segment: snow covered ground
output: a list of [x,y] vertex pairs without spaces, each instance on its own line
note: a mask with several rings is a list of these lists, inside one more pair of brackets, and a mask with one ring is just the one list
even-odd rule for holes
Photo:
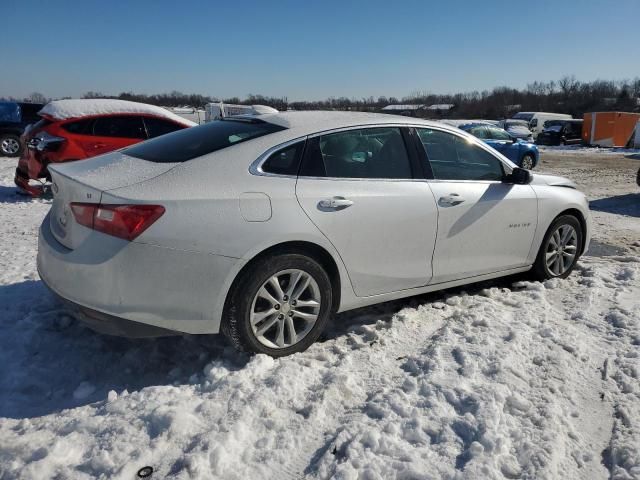
[[640,165],[634,154],[576,155],[544,149],[539,170],[572,177],[593,201],[595,227],[593,248],[568,280],[539,283],[510,278],[381,305],[337,316],[325,338],[304,353],[277,360],[237,354],[219,337],[182,337],[152,340],[128,340],[97,335],[66,316],[38,279],[35,267],[37,228],[50,203],[16,196],[12,183],[15,160],[0,159],[0,479],[97,478],[134,479],[139,468],[153,466],[155,478],[250,479],[328,478],[349,479],[640,479],[640,188],[635,185],[635,172]]

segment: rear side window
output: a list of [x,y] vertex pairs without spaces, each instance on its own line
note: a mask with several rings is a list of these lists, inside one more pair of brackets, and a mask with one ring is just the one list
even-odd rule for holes
[[233,145],[285,129],[285,127],[265,122],[258,119],[245,119],[230,118],[211,122],[200,126],[187,128],[165,135],[161,136],[126,149],[124,153],[130,156],[153,162],[162,163],[182,162],[220,150]]
[[504,175],[502,162],[485,150],[461,137],[442,131],[427,129],[418,129],[418,135],[424,147],[435,179],[446,180],[501,181]]
[[304,165],[301,175],[307,176],[345,178],[409,179],[413,177],[409,159],[400,129],[395,127],[383,127],[352,130],[320,136],[308,140],[305,154]]
[[125,138],[146,139],[146,132],[140,116],[108,116],[104,117],[98,117],[93,124],[93,135],[97,136],[110,137]]
[[68,132],[81,135],[92,135],[92,125],[95,119],[85,119],[71,122],[63,124],[62,128]]
[[468,129],[467,131],[478,138],[482,139],[486,139],[490,138],[487,128],[483,126],[476,126]]
[[282,175],[297,175],[300,161],[304,145],[304,142],[298,142],[273,153],[269,157],[261,166],[261,170],[266,173],[270,173]]
[[166,120],[153,117],[145,117],[143,118],[149,138],[153,138],[182,129],[183,127],[173,122]]
[[20,108],[18,104],[10,102],[0,102],[0,121],[5,122],[17,123],[21,121]]
[[512,138],[511,137],[505,130],[493,127],[488,127],[487,130],[489,134],[488,138],[496,140],[509,140]]

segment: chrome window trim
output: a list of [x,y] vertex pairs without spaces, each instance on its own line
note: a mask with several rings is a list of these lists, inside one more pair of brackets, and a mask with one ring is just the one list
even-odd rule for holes
[[262,171],[262,167],[265,161],[274,153],[302,141],[306,141],[307,136],[302,136],[277,145],[270,148],[263,153],[250,165],[249,170],[250,173],[257,176],[261,176],[285,178],[289,178],[298,179],[297,175],[280,174]]
[[[426,128],[452,134],[452,135],[457,136],[467,141],[471,140],[472,143],[484,150],[502,163],[506,175],[510,174],[517,165],[514,164],[501,154],[493,149],[480,139],[462,130],[458,129],[463,133],[462,135],[455,131],[445,128],[434,127],[422,125],[423,126],[416,126],[413,128]],[[462,182],[477,183],[479,182],[484,183],[488,182],[495,183],[504,183],[497,181],[475,180],[453,180],[441,179],[438,181],[449,181]],[[437,179],[428,179],[431,180],[439,180]],[[496,155],[497,152],[499,156]]]
[[353,130],[373,128],[424,128],[448,133],[468,141],[481,148],[501,162],[505,170],[505,175],[511,173],[514,167],[508,159],[496,156],[495,151],[480,139],[460,129],[453,127],[415,123],[375,123],[371,124],[364,124],[325,130],[302,136],[276,145],[263,152],[249,167],[249,171],[252,175],[293,179],[301,178],[319,180],[350,181],[371,181],[412,182],[420,181],[482,183],[503,183],[498,181],[474,180],[458,180],[415,178],[411,179],[361,178],[331,177],[318,177],[278,174],[262,171],[262,165],[273,153],[299,142],[325,135]]

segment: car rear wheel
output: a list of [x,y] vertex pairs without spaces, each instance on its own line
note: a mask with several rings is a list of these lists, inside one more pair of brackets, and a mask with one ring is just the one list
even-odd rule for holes
[[566,278],[572,271],[575,267],[579,258],[583,234],[580,222],[573,215],[564,215],[557,218],[552,224],[545,235],[532,271],[535,277],[540,280],[555,278]]
[[21,146],[19,137],[15,135],[2,135],[0,138],[0,155],[12,157],[19,156],[21,152]]
[[639,187],[640,185],[640,168],[637,173],[636,181]]
[[522,159],[521,163],[521,167],[525,169],[529,170],[533,169],[535,159],[534,159],[533,155],[529,154],[525,154]]
[[322,333],[330,315],[332,302],[332,289],[329,277],[323,268],[314,260],[302,254],[284,254],[260,260],[242,273],[231,293],[225,309],[222,330],[238,350],[266,354],[279,357],[306,350]]

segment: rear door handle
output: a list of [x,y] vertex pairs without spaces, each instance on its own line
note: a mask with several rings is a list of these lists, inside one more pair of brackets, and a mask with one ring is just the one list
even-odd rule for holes
[[439,198],[439,204],[445,206],[454,206],[462,203],[466,200],[463,197],[456,193],[452,193],[450,194]]
[[347,208],[352,205],[353,205],[353,201],[340,196],[335,196],[329,199],[324,199],[319,202],[318,205],[321,209],[340,210]]

